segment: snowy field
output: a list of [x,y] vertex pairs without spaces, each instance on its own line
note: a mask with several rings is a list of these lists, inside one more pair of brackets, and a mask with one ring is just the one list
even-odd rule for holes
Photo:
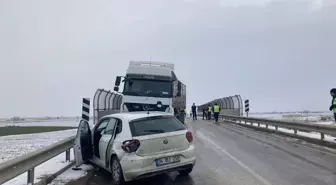
[[[12,159],[27,153],[44,147],[57,142],[63,139],[67,138],[76,134],[77,129],[72,129],[68,130],[65,130],[52,132],[40,133],[27,134],[17,135],[12,135],[4,136],[0,137],[0,152],[1,150],[0,163],[1,163],[7,160]],[[16,126],[72,126],[77,127],[79,122],[73,121],[52,121],[50,122],[43,122],[21,123],[15,123]],[[94,123],[90,122],[90,126],[92,127]]]
[[[57,142],[61,140],[75,135],[78,129],[72,129],[70,130],[65,130],[53,132],[39,133],[30,134],[14,135],[4,136],[0,137],[0,152],[1,150],[0,163],[1,163],[47,146]],[[65,153],[62,153],[54,158],[40,165],[35,168],[35,182],[39,181],[41,177],[52,174],[64,167],[69,163],[65,161]],[[78,126],[78,122],[76,120],[72,121],[61,121],[57,121],[43,122],[19,123],[8,123],[5,125],[27,126]],[[5,183],[4,185],[26,185],[27,177],[27,173],[25,173]],[[68,174],[61,175],[63,182],[73,178],[78,178],[86,174],[86,170],[83,169],[83,171],[74,171]],[[71,159],[73,159],[73,151],[71,151]],[[55,183],[61,182],[56,179]],[[92,126],[92,122],[90,122],[90,126]],[[88,169],[91,166],[87,166]]]
[[1,154],[0,159],[0,163],[17,157],[32,151],[39,149],[57,142],[61,140],[69,137],[75,135],[77,130],[76,129],[73,129],[69,130],[65,130],[53,132],[41,133],[28,134],[18,135],[14,135],[4,136],[0,137],[0,148]]
[[54,120],[52,121],[46,121],[24,122],[17,123],[13,122],[0,122],[0,127],[11,126],[26,126],[24,127],[31,126],[61,126],[59,127],[68,126],[72,126],[77,127],[79,122],[78,120],[68,120],[62,121],[58,120]]

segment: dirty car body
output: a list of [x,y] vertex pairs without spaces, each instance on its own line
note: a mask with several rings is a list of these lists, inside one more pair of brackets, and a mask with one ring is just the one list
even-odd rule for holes
[[112,178],[115,184],[123,184],[124,182],[156,175],[167,172],[174,171],[178,171],[183,175],[189,174],[192,170],[196,161],[195,150],[192,133],[174,116],[168,113],[162,112],[128,112],[109,115],[104,117],[91,129],[87,121],[81,121],[76,136],[74,146],[75,157],[77,166],[89,161],[106,170],[112,173]]

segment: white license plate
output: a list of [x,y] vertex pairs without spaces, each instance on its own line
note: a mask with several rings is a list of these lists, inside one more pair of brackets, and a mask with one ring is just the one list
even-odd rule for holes
[[155,160],[156,164],[156,166],[160,166],[169,164],[173,163],[180,162],[180,155],[175,155],[177,156],[171,156],[165,157],[158,159]]

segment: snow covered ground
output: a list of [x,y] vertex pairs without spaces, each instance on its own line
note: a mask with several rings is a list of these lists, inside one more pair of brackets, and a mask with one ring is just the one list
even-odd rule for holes
[[92,170],[94,168],[90,165],[86,165],[84,164],[80,166],[81,170],[76,171],[71,168],[66,171],[57,177],[49,184],[47,185],[63,185],[70,182],[71,181],[76,180],[80,178],[85,176],[86,175],[88,170]]
[[[35,168],[35,175],[34,182],[36,183],[41,180],[41,178],[52,174],[56,172],[64,167],[70,163],[68,162],[66,162],[65,159],[65,153],[63,153],[45,162]],[[24,173],[9,181],[8,181],[2,185],[26,185],[27,183],[27,173]],[[70,157],[71,160],[74,159],[73,150],[71,150]],[[67,174],[63,174],[63,176],[65,175]]]
[[[72,129],[70,130],[65,130],[52,132],[40,133],[18,135],[14,135],[4,136],[0,137],[0,149],[1,153],[0,158],[0,164],[6,161],[36,150],[47,146],[57,142],[61,140],[75,135],[78,129]],[[51,174],[59,170],[68,164],[65,160],[65,153],[62,153],[54,158],[40,165],[35,168],[35,183],[40,178],[46,175]],[[15,123],[15,125],[20,126],[78,126],[78,122],[74,121],[52,121],[50,122],[43,122],[21,123]],[[5,183],[4,185],[26,185],[27,177],[27,173],[25,173]],[[77,177],[86,173],[85,170],[71,173],[73,175],[77,175]],[[73,151],[71,151],[71,159],[73,159]],[[71,178],[70,176],[64,180]],[[89,125],[92,126],[92,121]],[[67,174],[63,174],[62,177]]]
[[10,159],[12,159],[27,153],[44,147],[57,142],[61,140],[69,137],[75,135],[77,130],[76,129],[72,129],[70,130],[65,130],[53,132],[41,133],[28,134],[18,135],[14,135],[4,136],[0,137],[0,152],[1,150],[0,163],[1,163]]
[[19,122],[21,123],[8,122],[0,123],[0,127],[11,126],[44,126],[61,126],[59,127],[66,126],[72,126],[77,127],[79,122],[80,121],[74,120],[68,120],[64,121],[54,120],[55,121],[32,122]]

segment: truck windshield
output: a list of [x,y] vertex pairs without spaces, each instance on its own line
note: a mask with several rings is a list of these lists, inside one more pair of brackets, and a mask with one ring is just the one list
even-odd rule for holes
[[161,97],[172,97],[172,82],[168,81],[149,80],[135,79],[131,79],[131,84],[129,80],[126,80],[125,82],[123,94],[126,95],[142,96]]

